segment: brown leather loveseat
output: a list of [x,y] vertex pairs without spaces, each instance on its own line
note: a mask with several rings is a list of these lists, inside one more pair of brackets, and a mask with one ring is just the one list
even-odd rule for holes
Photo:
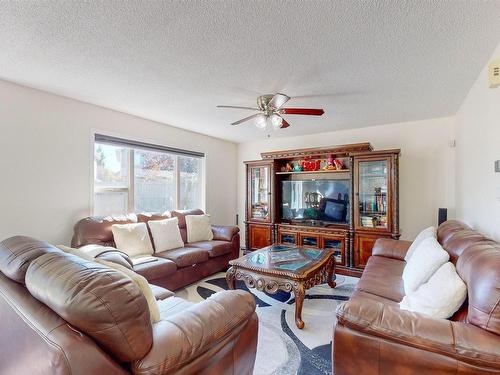
[[240,244],[239,228],[235,226],[224,226],[212,225],[212,230],[214,237],[212,241],[207,241],[187,243],[186,215],[200,215],[205,214],[201,209],[181,211],[171,211],[164,214],[134,214],[118,217],[101,217],[93,216],[85,218],[75,224],[72,246],[76,248],[91,244],[115,247],[111,226],[117,224],[145,222],[152,220],[161,220],[171,217],[177,217],[181,234],[185,247],[152,254],[157,260],[133,266],[133,270],[146,278],[151,283],[172,290],[185,286],[217,272],[227,269],[229,260],[239,258]]
[[226,291],[215,294],[205,301],[196,304],[171,296],[158,302],[161,318],[159,322],[151,323],[149,308],[145,297],[133,281],[123,273],[94,262],[64,252],[46,243],[27,237],[16,236],[0,242],[0,375],[76,375],[103,374],[108,375],[139,374],[143,375],[164,374],[235,374],[252,375],[256,352],[258,323],[253,296],[243,291]]
[[350,300],[337,308],[337,323],[334,329],[332,357],[334,375],[439,374],[500,374],[500,244],[489,239],[459,221],[447,221],[438,228],[438,241],[450,255],[450,261],[454,263],[459,275],[467,285],[468,298],[459,311],[449,320],[432,318],[425,315],[402,310],[398,306],[404,295],[402,274],[405,264],[404,257],[411,242],[382,239],[377,241],[355,292]]

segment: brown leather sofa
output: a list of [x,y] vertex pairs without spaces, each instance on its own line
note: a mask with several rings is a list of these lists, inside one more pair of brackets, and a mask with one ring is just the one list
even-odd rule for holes
[[332,356],[333,374],[340,375],[425,374],[500,374],[500,244],[489,239],[459,221],[447,221],[438,228],[438,241],[450,255],[450,259],[455,265],[458,273],[467,285],[468,299],[456,314],[449,320],[432,318],[425,315],[401,310],[398,304],[404,296],[402,273],[405,264],[404,257],[411,242],[382,239],[378,240],[352,298],[337,309],[337,323],[334,329]]
[[243,291],[226,291],[218,293],[197,305],[173,296],[165,296],[158,302],[161,318],[159,322],[152,324],[146,299],[137,286],[124,274],[100,264],[65,253],[47,243],[27,237],[16,236],[0,242],[0,375],[20,375],[45,374],[49,375],[130,374],[237,374],[250,375],[253,371],[256,352],[258,323],[253,296]]
[[133,270],[146,278],[151,283],[172,290],[185,286],[220,271],[227,269],[229,260],[239,258],[240,244],[239,228],[235,226],[223,226],[211,225],[214,236],[213,241],[207,241],[191,243],[187,243],[187,235],[185,215],[200,215],[204,213],[200,209],[182,211],[172,211],[165,214],[132,214],[120,217],[88,217],[81,220],[75,225],[72,246],[77,248],[90,244],[97,244],[105,246],[115,247],[111,226],[117,224],[140,222],[146,222],[152,220],[160,220],[170,217],[178,217],[181,235],[186,247],[153,254],[157,261],[134,266]]

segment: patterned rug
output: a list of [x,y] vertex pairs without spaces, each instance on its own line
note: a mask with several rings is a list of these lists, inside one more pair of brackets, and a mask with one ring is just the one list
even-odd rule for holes
[[[307,290],[303,308],[302,317],[305,323],[304,329],[300,330],[295,326],[294,315],[294,301],[293,294],[286,292],[281,292],[271,295],[252,289],[248,289],[243,282],[236,281],[237,288],[249,291],[254,295],[257,306],[257,313],[259,317],[259,334],[257,354],[254,375],[290,375],[295,374],[304,375],[331,374],[331,350],[332,332],[335,319],[335,310],[338,305],[349,298],[353,291],[358,279],[353,277],[337,275],[336,281],[337,285],[335,289],[331,289],[327,284],[322,284]],[[176,292],[177,296],[196,302],[202,301],[214,293],[228,289],[224,273],[218,273]]]

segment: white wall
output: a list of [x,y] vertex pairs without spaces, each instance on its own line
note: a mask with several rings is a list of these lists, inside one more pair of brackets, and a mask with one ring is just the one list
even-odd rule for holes
[[206,152],[207,190],[207,211],[211,213],[213,222],[219,224],[234,224],[236,212],[236,174],[237,144],[168,126],[70,99],[6,82],[0,80],[0,240],[16,234],[24,234],[55,243],[69,243],[72,235],[72,228],[77,220],[90,214],[91,206],[91,129],[158,144],[197,151]]
[[260,153],[266,151],[327,146],[369,141],[376,149],[401,148],[400,169],[400,224],[403,239],[413,239],[418,232],[427,226],[437,224],[437,212],[439,207],[449,207],[449,217],[454,216],[454,149],[450,147],[450,142],[454,136],[454,117],[448,117],[422,121],[393,124],[341,131],[286,138],[270,138],[265,140],[240,144],[238,150],[238,210],[240,217],[240,227],[244,233],[243,219],[245,215],[245,172],[243,161],[260,159]]
[[[488,67],[485,66],[464,101],[456,116],[457,155],[456,192],[456,198],[457,217],[470,225],[495,239],[500,241],[500,173],[494,173],[494,160],[500,160],[500,87],[490,90],[488,82]],[[491,58],[500,59],[500,45],[499,44]]]

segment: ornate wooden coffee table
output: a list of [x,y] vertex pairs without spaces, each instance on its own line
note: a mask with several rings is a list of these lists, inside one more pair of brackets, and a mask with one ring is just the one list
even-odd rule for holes
[[335,269],[334,251],[330,249],[320,249],[283,245],[273,245],[261,249],[229,262],[231,266],[225,276],[230,289],[235,289],[235,280],[243,280],[247,287],[273,294],[280,290],[294,293],[295,299],[295,325],[301,330],[304,326],[301,316],[303,303],[305,295],[305,290],[322,283],[327,282],[332,289],[337,285],[333,280]]

